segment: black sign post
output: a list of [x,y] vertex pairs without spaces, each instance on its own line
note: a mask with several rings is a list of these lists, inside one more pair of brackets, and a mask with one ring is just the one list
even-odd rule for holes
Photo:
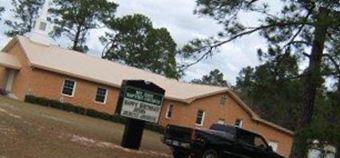
[[165,92],[166,91],[153,83],[142,80],[125,80],[122,84],[117,108],[116,113],[124,117],[128,118],[125,128],[121,146],[126,148],[138,150],[140,146],[142,138],[145,122],[158,123],[160,114],[162,107]]

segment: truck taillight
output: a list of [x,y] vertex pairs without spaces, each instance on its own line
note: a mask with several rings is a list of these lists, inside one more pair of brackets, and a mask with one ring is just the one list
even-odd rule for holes
[[195,129],[194,132],[192,134],[191,138],[191,142],[194,143],[205,144],[205,139],[200,136],[200,135],[195,132]]

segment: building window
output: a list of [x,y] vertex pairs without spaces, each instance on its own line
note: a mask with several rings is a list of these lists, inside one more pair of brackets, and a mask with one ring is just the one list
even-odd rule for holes
[[268,145],[271,146],[274,152],[277,152],[278,148],[278,142],[274,141],[270,141],[269,140]]
[[72,80],[64,80],[63,88],[62,90],[62,94],[68,96],[74,96],[75,86],[76,86],[76,82]]
[[261,137],[259,136],[255,136],[254,141],[254,146],[258,148],[265,149],[269,148],[268,147],[268,145],[267,145],[265,140]]
[[217,124],[221,124],[224,125],[225,123],[225,119],[220,118],[217,122]]
[[205,117],[205,112],[202,110],[198,110],[196,120],[196,125],[201,126],[203,126]]
[[43,22],[40,22],[39,26],[39,30],[44,31],[46,31],[47,23]]
[[98,88],[97,91],[95,99],[96,102],[102,103],[106,103],[107,96],[108,92],[107,94],[107,89],[103,88]]
[[170,119],[172,117],[174,105],[172,104],[171,103],[168,107],[166,114],[166,118]]
[[243,126],[243,120],[239,119],[236,119],[235,124],[236,127],[242,128]]
[[225,105],[227,100],[227,95],[223,95],[220,100],[220,105]]

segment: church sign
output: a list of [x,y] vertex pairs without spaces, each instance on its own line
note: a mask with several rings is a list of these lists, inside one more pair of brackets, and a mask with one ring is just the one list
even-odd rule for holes
[[121,107],[120,115],[123,116],[127,117],[141,120],[154,123],[158,123],[162,105],[164,95],[162,94],[157,94],[157,93],[142,89],[129,86],[126,86],[124,92],[124,96]]
[[118,114],[125,117],[153,123],[158,123],[162,107],[164,96],[165,91],[161,88],[153,83],[142,80],[126,80],[122,83],[120,95],[116,112]]
[[116,113],[122,116],[127,118],[127,122],[126,122],[123,136],[121,145],[122,147],[137,150],[140,148],[144,128],[146,122],[158,124],[163,102],[165,91],[164,89],[151,82],[146,81],[142,80],[124,80],[121,86],[121,89],[117,105]]

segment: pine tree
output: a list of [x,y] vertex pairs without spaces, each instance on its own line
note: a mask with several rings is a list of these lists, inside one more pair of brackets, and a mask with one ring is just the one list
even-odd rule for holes
[[3,20],[1,19],[2,13],[5,11],[4,7],[0,7],[0,20]]
[[297,122],[299,114],[298,111],[301,110],[302,82],[300,78],[293,79],[298,73],[298,66],[296,58],[290,56],[286,56],[280,60],[268,61],[261,65],[254,67],[256,68],[248,67],[242,69],[237,79],[237,83],[235,87],[236,91],[240,94],[241,98],[258,114],[263,118],[267,120],[275,123],[292,130],[296,129]]
[[201,78],[203,79],[195,79],[191,81],[192,83],[208,85],[224,87],[228,87],[228,84],[226,80],[224,80],[224,74],[217,69],[210,71],[209,75],[205,75]]
[[154,28],[150,19],[144,15],[138,14],[126,16],[109,21],[106,24],[111,31],[106,33],[106,35],[100,38],[102,42],[106,46],[104,51],[102,57],[106,59],[116,61],[135,67],[151,71],[155,73],[164,75],[170,78],[179,78],[180,74],[177,70],[176,61],[176,44],[166,28]]
[[11,37],[19,35],[23,35],[26,33],[31,32],[34,26],[35,22],[39,15],[39,11],[40,11],[43,4],[44,4],[45,0],[12,0],[12,4],[14,8],[15,9],[11,9],[12,14],[13,12],[14,18],[9,19],[5,20],[5,25],[9,26],[10,30],[5,32],[7,36]]
[[56,26],[52,34],[55,37],[59,37],[64,36],[71,40],[73,43],[70,48],[77,51],[84,52],[84,53],[88,51],[88,47],[86,45],[86,40],[89,30],[94,29],[98,29],[104,21],[110,20],[114,18],[115,11],[118,5],[113,2],[109,2],[106,0],[95,0],[97,1],[89,0],[53,0],[54,4],[54,7],[50,9],[53,16],[53,21]]

